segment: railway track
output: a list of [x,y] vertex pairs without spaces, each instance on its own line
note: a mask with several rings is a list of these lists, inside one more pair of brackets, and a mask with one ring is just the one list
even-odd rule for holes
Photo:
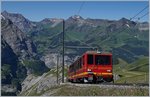
[[83,87],[96,86],[104,88],[113,88],[111,87],[116,88],[149,88],[149,84],[141,83],[136,84],[124,83],[126,84],[122,83],[101,83],[97,84],[85,83],[72,83],[66,82],[68,83],[59,83],[62,85],[69,85]]

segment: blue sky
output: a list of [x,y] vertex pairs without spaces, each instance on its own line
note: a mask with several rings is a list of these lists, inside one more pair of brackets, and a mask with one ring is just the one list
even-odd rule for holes
[[[19,13],[21,14],[30,20],[35,21],[39,21],[45,18],[62,18],[66,19],[73,15],[77,14],[78,11],[80,7],[83,2],[79,1],[70,2],[68,1],[64,2],[66,1],[41,1],[37,2],[33,1],[21,1],[23,2],[16,1],[10,2],[12,1],[4,1],[1,3],[2,7],[2,11],[6,10],[7,11],[13,13]],[[90,1],[86,1],[83,6],[82,9],[79,14],[81,16],[84,18],[91,18],[102,19],[117,20],[122,18],[123,17],[130,19],[132,17],[148,5],[148,1],[126,1],[122,2],[116,1],[115,2],[109,1],[103,2],[105,1],[94,1],[96,2]],[[143,15],[148,12],[148,8],[145,10],[139,15],[136,17],[139,17]],[[148,14],[147,16],[143,17],[140,21],[148,21]]]

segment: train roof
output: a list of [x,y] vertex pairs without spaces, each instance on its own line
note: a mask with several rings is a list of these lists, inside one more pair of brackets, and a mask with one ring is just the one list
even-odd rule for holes
[[88,51],[84,53],[87,54],[100,54],[109,55],[113,55],[111,53],[107,52],[94,51]]
[[[95,54],[108,55],[112,55],[112,53],[106,52],[93,51],[86,51],[83,55],[77,58],[74,62],[75,62],[84,55],[87,54]],[[69,66],[70,67],[72,64]]]

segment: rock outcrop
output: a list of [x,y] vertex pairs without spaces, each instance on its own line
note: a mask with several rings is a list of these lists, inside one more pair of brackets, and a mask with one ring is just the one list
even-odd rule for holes
[[[27,72],[34,71],[34,72],[29,73],[38,74],[36,75],[41,74],[47,71],[48,69],[45,65],[45,63],[38,58],[36,52],[36,48],[34,44],[26,35],[26,34],[21,31],[18,27],[13,24],[13,22],[6,17],[2,15],[1,16],[1,33],[2,43],[1,47],[2,51],[2,62],[1,66],[2,66],[1,70],[2,76],[2,85],[4,89],[1,90],[3,96],[8,94],[9,96],[13,95],[17,95],[22,89],[21,82],[26,78],[27,74]],[[26,62],[28,64],[23,64]],[[41,68],[42,70],[39,69]],[[39,71],[36,71],[37,70]]]
[[32,22],[24,17],[23,15],[16,13],[8,13],[7,11],[3,11],[2,14],[3,16],[11,20],[14,24],[15,25],[22,31],[25,32],[29,32],[31,29],[36,28],[36,23]]
[[2,19],[1,23],[2,25],[1,34],[3,38],[13,50],[16,55],[22,58],[26,58],[29,57],[34,56],[36,52],[36,48],[33,42],[29,39],[27,37],[19,28],[18,30],[18,27],[13,24],[10,20],[6,18],[7,19]]

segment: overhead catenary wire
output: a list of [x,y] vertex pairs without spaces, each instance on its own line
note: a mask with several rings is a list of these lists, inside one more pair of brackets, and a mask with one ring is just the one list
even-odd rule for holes
[[139,20],[149,14],[149,12],[145,13],[145,14],[138,18]]
[[86,3],[84,2],[83,1],[77,13],[77,15],[79,15],[82,9],[84,4]]
[[[137,16],[140,15],[145,9],[149,7],[148,5],[142,9],[141,11],[136,14],[134,16],[130,18],[130,22],[132,19],[135,19],[135,18],[139,20],[145,16],[148,15],[149,12],[146,13],[146,14],[144,14],[144,15],[138,18]],[[109,37],[103,41],[104,41],[100,42],[102,44],[103,42],[110,39],[112,36]],[[118,32],[119,33],[125,31],[126,29],[124,29]],[[118,30],[117,28],[114,32]],[[123,27],[124,25],[120,26]],[[137,17],[137,18],[136,17]]]
[[[149,14],[149,10],[148,12],[141,16],[137,17],[137,16],[133,18],[137,20],[136,22],[136,26],[135,27],[138,25],[140,25],[139,19],[140,20],[144,17]],[[138,14],[139,16],[142,12],[143,11],[150,6],[147,5],[144,9],[139,12],[140,14]]]
[[80,48],[78,49],[83,48],[88,48],[97,49],[97,47],[91,47],[79,46],[64,46],[67,48]]
[[[86,45],[87,47],[84,48],[93,48],[94,47],[82,41],[80,39],[77,39],[78,38],[72,37],[74,40],[78,41],[83,44]],[[69,47],[72,48],[72,46],[66,46],[68,49]],[[75,47],[79,48],[79,46],[74,46],[74,49]],[[83,47],[82,47],[83,48]],[[94,48],[95,48],[95,47]]]
[[[148,8],[148,5],[145,7],[139,12],[132,17],[131,16],[130,20],[134,19],[139,15],[146,9]],[[83,5],[86,3],[84,2],[83,1],[78,11],[77,15],[79,15],[82,9],[83,9]],[[84,44],[87,45],[87,46],[92,48],[92,46],[86,43],[81,41],[82,40],[77,39],[75,40],[79,41]],[[140,19],[147,15],[149,13],[147,13],[142,16],[136,19]],[[124,29],[118,32],[122,32],[127,29]],[[123,25],[122,24],[122,26],[123,26]],[[116,28],[116,30],[117,30],[117,29]],[[75,38],[75,37],[74,36],[74,38]]]
[[141,11],[136,14],[131,18],[129,19],[131,20],[138,16],[140,14],[146,9],[150,6],[148,5],[141,10]]
[[[143,11],[149,7],[148,5],[145,7],[143,9],[133,16],[133,17],[130,18],[131,21],[131,20],[136,18],[136,19],[140,19],[142,18],[148,14],[147,12],[147,13],[138,18],[137,16],[140,15]],[[83,6],[85,4],[85,2],[82,2],[81,6],[80,7],[79,9],[77,15],[79,15],[82,9],[83,9]],[[93,46],[90,45],[84,42],[83,42],[80,40],[79,39],[76,39],[77,41],[79,41],[87,46],[92,48]],[[125,31],[126,29],[124,29],[118,32],[122,32]],[[137,17],[137,18],[136,17]],[[123,26],[123,25],[122,26]],[[117,29],[116,29],[117,30]],[[75,37],[74,37],[75,38]],[[77,47],[78,48],[78,47]]]
[[[82,11],[84,4],[85,6],[85,1],[83,1],[77,13],[78,17],[80,15],[81,9]],[[76,39],[79,41],[89,47],[84,47],[87,48],[92,48],[94,47],[86,43],[81,41],[82,40]],[[80,46],[76,47],[79,48],[79,47]],[[82,46],[81,48],[83,48]],[[95,46],[94,48],[96,48]]]
[[[94,47],[82,41],[80,39],[77,39],[77,38],[73,37],[75,41],[75,40],[81,42],[83,44],[87,46],[89,46],[84,48],[93,48]],[[77,13],[77,15],[79,16],[82,9],[82,10],[85,3],[85,1],[82,2]],[[74,48],[77,47],[77,48],[83,48],[84,47],[74,46]],[[70,47],[70,48],[72,48],[72,46],[68,46],[68,48]],[[77,19],[76,19],[77,20]],[[95,48],[95,47],[94,48]]]

